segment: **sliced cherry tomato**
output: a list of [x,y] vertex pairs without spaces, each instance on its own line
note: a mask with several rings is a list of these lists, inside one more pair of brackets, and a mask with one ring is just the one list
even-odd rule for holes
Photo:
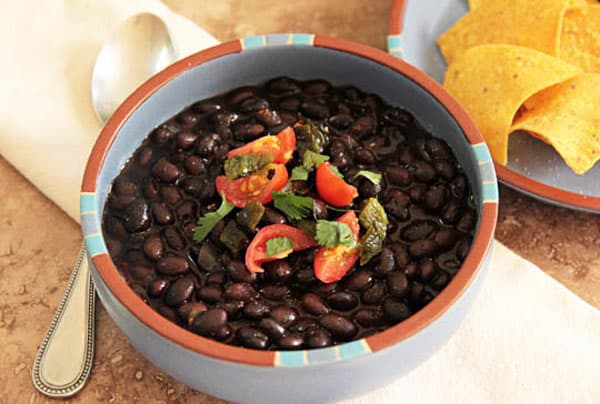
[[[360,255],[360,251],[358,246],[351,247],[344,245],[338,245],[333,247],[320,247],[316,252],[313,265],[315,277],[325,283],[331,283],[340,280],[352,267],[358,259]],[[357,243],[358,243],[360,226],[356,215],[354,211],[348,211],[336,221],[347,224],[352,232]]]
[[[270,164],[260,171],[251,175],[234,180],[229,179],[225,176],[218,176],[216,179],[216,189],[219,194],[224,193],[228,202],[239,208],[244,208],[249,201],[256,201],[262,204],[266,204],[272,201],[272,191],[278,191],[288,182],[288,173],[284,164]],[[269,180],[269,172],[273,171],[272,177]]]
[[316,172],[316,187],[319,194],[324,201],[336,207],[341,207],[350,205],[354,198],[358,197],[358,192],[355,187],[347,183],[333,172],[329,163],[326,162],[319,165]]
[[[285,258],[294,251],[301,251],[318,245],[314,240],[305,233],[299,229],[288,225],[278,224],[262,227],[254,237],[246,251],[245,259],[245,263],[250,272],[265,272],[260,264]],[[266,247],[267,241],[278,237],[286,237],[290,239],[293,247],[291,250],[284,251],[272,256],[267,257],[266,252]]]
[[272,155],[274,159],[273,162],[279,164],[284,164],[288,162],[292,156],[296,146],[296,139],[294,130],[289,126],[281,131],[276,135],[268,135],[255,140],[243,146],[232,150],[227,153],[227,157],[231,157],[236,155],[240,155],[254,153],[267,153]]

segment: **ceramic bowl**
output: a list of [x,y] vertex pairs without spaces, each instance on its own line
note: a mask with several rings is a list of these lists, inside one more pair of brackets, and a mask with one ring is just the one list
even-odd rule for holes
[[[391,381],[425,360],[447,340],[464,318],[482,281],[490,251],[497,215],[497,183],[490,155],[480,135],[461,107],[436,83],[421,72],[387,53],[350,41],[309,34],[280,34],[254,37],[225,43],[198,53],[174,64],[147,81],[125,101],[106,124],[91,153],[84,176],[81,199],[81,221],[97,292],[108,313],[137,349],[155,365],[178,380],[200,391],[232,401],[265,403],[330,401],[365,393]],[[172,323],[151,309],[126,284],[108,254],[101,230],[102,212],[111,182],[147,134],[155,127],[191,103],[243,85],[257,84],[281,75],[302,79],[322,78],[336,84],[354,85],[365,91],[377,94],[392,105],[402,106],[411,111],[428,130],[447,141],[463,166],[473,189],[479,214],[476,235],[470,252],[458,274],[434,300],[407,320],[374,336],[329,348],[300,351],[257,351],[227,345],[203,338]]]

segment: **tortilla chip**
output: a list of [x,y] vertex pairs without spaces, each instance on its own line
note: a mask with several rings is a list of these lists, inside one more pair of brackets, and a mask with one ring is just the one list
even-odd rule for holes
[[474,46],[485,44],[508,44],[529,47],[554,56],[558,54],[559,36],[561,29],[562,18],[567,5],[566,0],[497,0],[484,6],[480,4],[474,11],[470,12],[447,31],[439,37],[437,42],[448,64],[452,63],[462,52]]
[[584,71],[592,73],[600,73],[600,2],[597,6],[577,7],[566,10],[563,21],[562,34],[560,40],[559,52],[558,56],[567,62],[581,67]]
[[512,130],[524,130],[552,145],[561,156],[569,167],[577,174],[582,174],[589,170],[600,158],[600,74],[592,74],[586,73],[541,91],[530,98],[527,103],[528,107],[512,125]]
[[506,164],[508,152],[508,138],[514,116],[525,100],[541,90],[571,78],[580,73],[580,69],[548,55],[528,48],[506,45],[484,45],[468,49],[447,69],[444,86],[462,105],[476,123],[483,135],[494,159],[501,164]]

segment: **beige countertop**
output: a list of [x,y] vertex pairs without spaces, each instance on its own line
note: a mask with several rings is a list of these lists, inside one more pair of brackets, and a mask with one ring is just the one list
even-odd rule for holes
[[[81,239],[79,226],[67,216],[0,157],[0,287],[0,355],[0,403],[40,403],[52,401],[35,392],[31,383],[30,370],[34,355],[57,307],[68,279]],[[354,39],[380,48],[384,47],[390,0],[363,1],[359,0],[299,0],[292,2],[277,2],[266,0],[195,0],[164,0],[167,5],[201,25],[221,41],[260,33],[279,32],[313,32]],[[600,216],[575,212],[540,203],[501,185],[500,214],[496,238],[555,278],[585,300],[600,309]],[[172,402],[216,403],[221,401],[193,391],[161,372],[136,352],[98,304],[97,317],[96,355],[91,379],[82,392],[64,403],[142,402],[147,403]],[[0,136],[12,136],[1,132]]]

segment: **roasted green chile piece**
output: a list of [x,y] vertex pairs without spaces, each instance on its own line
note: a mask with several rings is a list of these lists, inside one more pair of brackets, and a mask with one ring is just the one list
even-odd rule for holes
[[220,241],[231,251],[234,256],[238,256],[244,248],[248,245],[249,241],[244,231],[240,227],[234,220],[230,220],[225,226],[219,238]]
[[300,156],[303,156],[305,151],[308,150],[318,153],[322,153],[324,149],[329,143],[329,137],[326,128],[323,126],[310,121],[309,121],[295,128],[295,132],[297,141],[297,149]]
[[360,224],[367,230],[373,226],[382,240],[386,239],[387,226],[389,223],[386,212],[383,207],[376,198],[369,198],[363,208],[360,212],[359,217]]
[[239,211],[236,215],[236,219],[237,223],[251,230],[255,229],[258,225],[264,214],[265,210],[263,205],[256,201],[249,201],[244,208]]
[[273,162],[273,155],[266,153],[252,153],[250,154],[236,155],[229,158],[225,161],[224,166],[225,175],[230,179],[233,180],[249,175],[260,170],[269,164]]
[[364,265],[370,261],[374,257],[382,251],[383,241],[374,226],[371,226],[367,231],[361,240],[361,244],[360,265]]

